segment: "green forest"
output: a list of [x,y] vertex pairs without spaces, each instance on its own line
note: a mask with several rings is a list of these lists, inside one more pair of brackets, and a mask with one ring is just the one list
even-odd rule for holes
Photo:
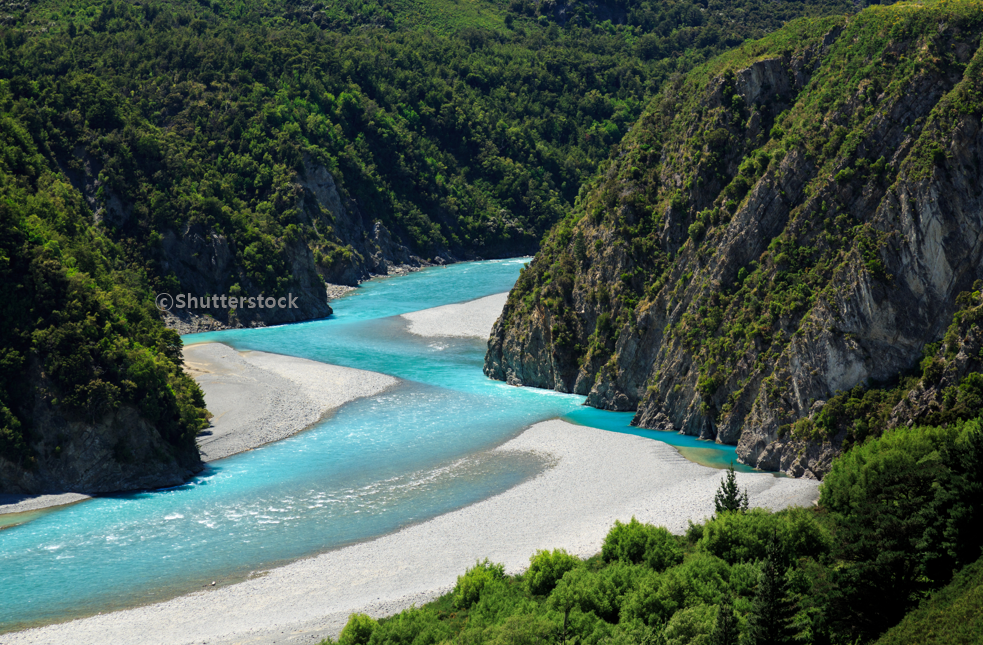
[[429,604],[377,621],[363,614],[352,615],[337,640],[338,645],[433,645],[441,643],[516,645],[551,643],[586,645],[748,645],[894,643],[970,644],[983,642],[983,594],[980,553],[983,542],[983,511],[977,502],[983,491],[983,434],[979,419],[940,427],[922,426],[899,429],[857,447],[838,459],[822,484],[818,507],[773,511],[745,507],[731,470],[722,481],[713,517],[690,527],[682,537],[636,520],[617,522],[607,535],[601,553],[584,561],[561,550],[536,552],[524,574],[506,576],[503,567],[483,560],[460,576],[453,591]]

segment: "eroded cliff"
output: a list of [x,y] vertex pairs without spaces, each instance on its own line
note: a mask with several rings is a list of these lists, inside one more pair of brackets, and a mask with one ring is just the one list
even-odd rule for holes
[[551,232],[542,251],[520,278],[490,339],[485,368],[487,375],[513,383],[581,393],[596,407],[637,411],[634,424],[673,430],[736,445],[742,461],[759,467],[821,477],[839,443],[778,441],[784,429],[815,412],[816,404],[859,384],[891,379],[920,362],[925,344],[939,340],[957,307],[956,296],[982,277],[983,187],[983,15],[972,2],[870,8],[853,17],[799,21],[697,69],[665,89],[634,128],[598,180],[580,196],[575,212]]

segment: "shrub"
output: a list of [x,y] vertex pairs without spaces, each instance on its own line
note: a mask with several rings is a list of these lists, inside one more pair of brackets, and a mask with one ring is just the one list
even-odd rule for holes
[[595,572],[589,571],[585,568],[581,567],[571,571],[561,579],[549,597],[548,606],[564,613],[576,608],[585,613],[592,612],[610,622],[615,622],[617,618],[618,608],[615,602],[617,595],[612,580]]
[[538,550],[530,559],[530,567],[525,576],[525,580],[530,593],[537,595],[547,595],[554,589],[564,574],[573,569],[580,563],[579,559],[569,554],[564,549],[557,549],[552,551]]
[[676,612],[669,621],[665,628],[663,635],[667,645],[688,645],[692,643],[704,643],[706,637],[713,629],[717,612],[717,607],[703,604],[684,609]]
[[528,614],[510,616],[500,625],[490,628],[484,642],[494,645],[539,645],[554,642],[556,638],[557,626],[547,618]]
[[378,625],[377,621],[365,614],[361,613],[355,613],[350,616],[348,621],[339,636],[338,641],[339,645],[366,645],[369,641],[374,630]]
[[681,565],[672,568],[661,574],[644,578],[624,602],[622,621],[639,620],[647,625],[655,625],[666,621],[679,609],[704,604],[717,604],[730,593],[729,582],[730,566],[721,559],[708,554],[698,554]]
[[446,622],[440,620],[437,613],[430,609],[412,607],[396,615],[377,624],[373,630],[369,645],[431,645],[452,639],[454,633],[450,625]]
[[694,242],[698,242],[703,236],[705,232],[706,228],[703,222],[697,221],[689,226],[688,231],[689,236]]
[[464,575],[458,577],[454,592],[454,603],[457,608],[467,609],[479,601],[482,592],[489,583],[504,579],[504,565],[490,563],[487,558],[482,562],[477,562],[473,568],[467,570]]
[[780,558],[780,565],[784,567],[801,557],[816,557],[829,551],[831,542],[826,530],[821,526],[811,510],[792,507],[776,514],[764,509],[753,509],[745,513],[725,513],[707,522],[704,526],[703,534],[697,545],[698,549],[721,558],[731,564],[756,561],[766,557],[769,543],[775,535],[778,539]]
[[664,528],[641,523],[633,517],[627,525],[617,520],[605,539],[602,549],[602,557],[606,562],[619,561],[637,564],[644,562],[656,570],[663,570],[682,561],[683,554],[677,538]]

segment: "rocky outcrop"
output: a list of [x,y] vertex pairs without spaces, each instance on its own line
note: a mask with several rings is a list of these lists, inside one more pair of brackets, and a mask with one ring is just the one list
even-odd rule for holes
[[[901,42],[871,32],[890,8],[853,17],[792,27],[671,85],[652,105],[573,217],[557,226],[513,292],[490,340],[485,369],[489,376],[514,383],[586,394],[589,406],[636,411],[635,425],[670,429],[737,446],[741,461],[758,467],[820,478],[845,435],[814,443],[783,439],[781,430],[812,414],[814,404],[861,383],[887,380],[918,363],[924,344],[939,340],[955,309],[955,296],[983,276],[983,103],[979,101],[983,64],[979,25],[967,16],[951,16]],[[843,70],[867,69],[859,86]],[[860,52],[854,45],[860,38],[873,47]]]
[[386,226],[379,220],[373,221],[365,218],[354,202],[342,199],[332,174],[323,166],[307,157],[299,184],[302,191],[298,206],[305,222],[309,222],[324,246],[331,246],[334,250],[318,266],[318,271],[327,283],[354,286],[374,275],[387,275],[398,272],[402,268],[420,268],[432,264],[411,253],[409,248],[394,238]]

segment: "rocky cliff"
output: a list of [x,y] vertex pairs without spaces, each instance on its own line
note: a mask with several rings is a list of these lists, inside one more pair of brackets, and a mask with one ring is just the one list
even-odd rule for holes
[[0,457],[0,491],[7,493],[35,494],[49,492],[78,492],[90,494],[155,488],[179,485],[204,468],[194,441],[177,444],[165,438],[162,424],[152,422],[137,406],[125,404],[93,415],[78,414],[54,403],[49,383],[41,375],[33,374],[34,398],[31,414],[32,426],[27,444],[32,458],[29,462]]
[[739,459],[751,465],[819,477],[841,442],[779,442],[783,430],[816,412],[816,404],[861,384],[889,380],[918,364],[925,346],[940,339],[957,307],[956,295],[982,276],[983,230],[983,13],[971,2],[875,7],[851,17],[797,21],[761,41],[749,43],[675,81],[656,98],[594,184],[581,195],[574,213],[551,232],[542,250],[520,278],[491,337],[484,372],[495,379],[587,395],[590,406],[636,411],[635,425],[671,429],[738,446]]

